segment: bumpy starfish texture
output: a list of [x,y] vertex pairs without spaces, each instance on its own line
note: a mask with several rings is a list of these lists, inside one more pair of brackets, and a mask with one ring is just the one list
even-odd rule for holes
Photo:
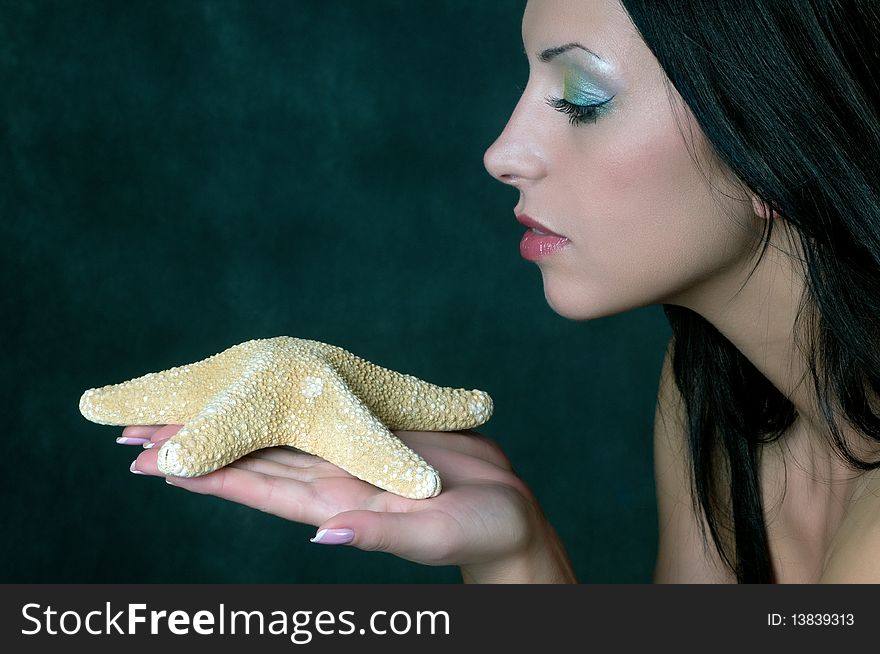
[[434,497],[442,488],[439,473],[393,434],[391,430],[449,431],[472,428],[486,422],[493,412],[493,400],[483,391],[436,386],[415,377],[380,367],[339,347],[312,340],[282,336],[244,342],[198,362],[148,374],[120,383],[87,390],[78,403],[83,416],[94,423],[109,425],[183,424],[182,428],[158,450],[158,467],[163,474],[184,477],[202,476],[259,449],[285,444],[321,457],[357,477],[387,491],[415,499]]

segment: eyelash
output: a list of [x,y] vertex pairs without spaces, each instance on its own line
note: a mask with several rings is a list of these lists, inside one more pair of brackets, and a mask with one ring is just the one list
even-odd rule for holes
[[559,111],[570,115],[569,123],[575,126],[587,123],[595,123],[597,119],[601,107],[609,102],[613,97],[595,104],[583,105],[578,105],[571,103],[564,99],[551,96],[547,98],[547,104]]

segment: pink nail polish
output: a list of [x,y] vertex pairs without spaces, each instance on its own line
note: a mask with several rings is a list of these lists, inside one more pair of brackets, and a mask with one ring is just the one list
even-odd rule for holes
[[149,439],[132,437],[119,437],[116,439],[116,443],[126,445],[142,445],[145,443],[149,442]]
[[136,460],[131,462],[130,471],[131,472],[138,475],[143,475],[144,473],[135,469],[136,461]]
[[328,544],[346,544],[351,542],[354,537],[354,533],[352,529],[344,528],[338,528],[334,529],[320,529],[310,541],[315,543]]

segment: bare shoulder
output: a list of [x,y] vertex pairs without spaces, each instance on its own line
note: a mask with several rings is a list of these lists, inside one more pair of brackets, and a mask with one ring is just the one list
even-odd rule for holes
[[867,472],[865,484],[839,532],[835,537],[833,546],[829,551],[822,574],[818,583],[872,583],[880,583],[880,472],[876,471]]
[[[654,573],[654,583],[736,583],[736,577],[720,557],[710,536],[701,511],[698,519],[691,499],[690,462],[686,428],[686,414],[683,400],[673,379],[671,361],[671,340],[666,351],[660,378],[654,424],[654,459],[658,520],[658,550]],[[702,539],[701,524],[706,528],[707,542]]]

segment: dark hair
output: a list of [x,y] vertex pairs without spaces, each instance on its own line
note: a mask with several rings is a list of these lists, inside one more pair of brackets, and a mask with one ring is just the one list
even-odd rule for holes
[[[864,471],[880,467],[880,463],[857,460],[841,436],[834,417],[842,408],[848,422],[871,438],[880,440],[880,419],[867,403],[866,392],[880,393],[880,116],[880,5],[875,0],[754,0],[734,3],[709,0],[621,0],[621,4],[700,127],[714,153],[763,204],[768,216],[759,259],[765,255],[774,222],[794,232],[804,255],[806,291],[798,312],[797,344],[807,356],[812,382],[835,446],[850,466]],[[795,407],[708,321],[686,307],[662,305],[673,332],[673,373],[687,410],[693,508],[704,513],[716,547],[740,583],[773,583],[756,461],[758,445],[778,439],[797,417]],[[711,499],[719,463],[728,471],[732,529],[736,554],[725,552]]]

